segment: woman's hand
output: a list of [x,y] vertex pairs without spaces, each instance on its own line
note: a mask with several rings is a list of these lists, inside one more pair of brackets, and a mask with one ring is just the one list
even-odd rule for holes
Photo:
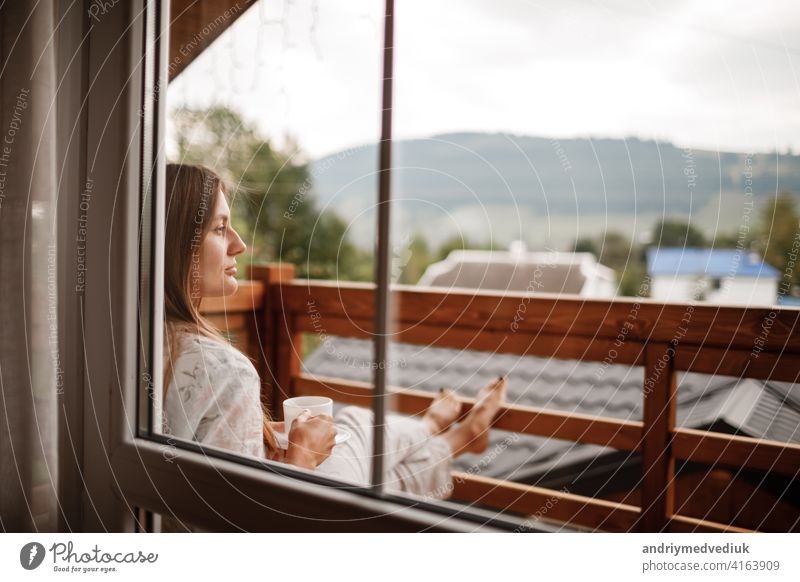
[[275,441],[272,433],[283,433],[285,423],[282,421],[268,421],[268,427],[264,426],[264,433],[265,455],[267,459],[280,462],[285,462],[285,455],[286,451],[280,448],[273,448]]
[[285,462],[304,468],[313,470],[330,455],[335,444],[336,430],[331,416],[327,415],[312,416],[305,410],[293,422],[288,435],[289,442],[285,457]]

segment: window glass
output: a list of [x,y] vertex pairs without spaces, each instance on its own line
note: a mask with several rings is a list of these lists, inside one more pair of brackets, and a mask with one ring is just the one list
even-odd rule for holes
[[[373,281],[377,164],[376,149],[379,139],[383,5],[379,2],[320,3],[305,1],[291,3],[263,0],[247,8],[196,3],[172,11],[166,97],[166,203],[164,383],[162,402],[165,455],[171,455],[185,441],[244,456],[269,459],[290,467],[312,470],[316,476],[368,486],[373,425],[369,398],[353,403],[336,384],[312,374],[304,362],[332,348],[328,338],[343,325],[360,323],[348,317],[352,292],[339,301],[327,291],[326,285]],[[306,419],[302,434],[290,446],[283,414],[305,410],[335,417],[331,431]],[[359,176],[342,180],[342,165],[358,165]],[[323,462],[326,439],[334,440],[333,453]],[[308,399],[292,407],[283,402],[295,397]],[[365,195],[355,202],[346,197],[354,190]]]
[[[525,289],[550,251],[555,265],[532,282],[536,290],[594,296],[647,296],[662,300],[762,305],[798,303],[798,271],[791,258],[799,243],[798,125],[795,74],[800,49],[793,45],[798,8],[791,3],[771,3],[769,9],[744,3],[686,2],[664,5],[617,1],[599,3],[502,1],[490,3],[474,0],[456,3],[404,2],[397,16],[395,104],[395,212],[399,278],[403,281],[501,289]],[[588,280],[567,267],[569,252],[588,252],[593,274]],[[424,272],[444,259],[452,249],[495,250],[494,259],[479,254]]]
[[[507,376],[506,404],[634,421],[642,420],[643,368],[629,364],[637,344],[632,331],[642,304],[634,303],[621,318],[605,352],[589,356],[588,347],[604,318],[587,310],[583,322],[597,321],[597,330],[563,329],[574,337],[549,336],[566,313],[542,311],[537,296],[608,300],[630,296],[690,304],[789,305],[800,303],[800,275],[795,260],[800,240],[800,164],[795,82],[797,6],[774,2],[768,10],[745,3],[683,2],[678,4],[482,1],[432,3],[404,1],[396,16],[392,228],[392,281],[413,286],[398,297],[389,362],[390,383],[407,390],[395,407],[409,414],[425,407],[409,395],[414,390],[431,399],[445,386],[470,403],[499,375]],[[488,438],[454,461],[454,469],[471,478],[497,478],[595,496],[607,495],[602,483],[589,478],[601,450],[623,474],[627,452],[492,429]],[[532,347],[546,345],[596,360],[583,362],[544,355]],[[454,499],[467,491],[490,506],[496,496],[454,483]],[[694,373],[681,391],[711,392]],[[356,340],[340,340],[348,357],[364,350]],[[583,460],[585,471],[568,466],[576,455]]]

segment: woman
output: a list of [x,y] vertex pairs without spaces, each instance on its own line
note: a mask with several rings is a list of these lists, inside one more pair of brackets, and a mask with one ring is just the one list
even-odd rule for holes
[[[334,421],[353,435],[348,441],[335,446],[336,429],[330,416],[311,417],[306,413],[297,418],[289,429],[287,450],[278,449],[274,430],[284,431],[283,423],[270,422],[268,413],[260,404],[260,379],[250,360],[228,343],[198,311],[201,298],[227,296],[237,291],[236,260],[247,248],[231,224],[226,189],[221,177],[205,167],[185,165],[167,165],[167,211],[165,265],[165,356],[164,433],[245,454],[283,462],[340,480],[365,485],[369,483],[372,430],[372,411],[352,406],[341,409]],[[442,390],[422,419],[387,415],[385,447],[386,484],[389,488],[440,498],[447,497],[452,489],[450,474],[452,459],[465,452],[480,452],[488,446],[488,429],[505,396],[505,382],[502,378],[483,389],[476,404],[461,422],[454,425],[461,407],[453,391]]]

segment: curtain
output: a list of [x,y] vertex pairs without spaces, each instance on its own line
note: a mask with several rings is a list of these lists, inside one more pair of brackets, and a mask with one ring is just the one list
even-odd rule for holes
[[58,308],[58,249],[56,243],[56,81],[54,3],[29,0],[13,0],[0,6],[0,162],[0,528],[6,532],[57,531],[57,408],[62,364],[59,354],[57,318]]

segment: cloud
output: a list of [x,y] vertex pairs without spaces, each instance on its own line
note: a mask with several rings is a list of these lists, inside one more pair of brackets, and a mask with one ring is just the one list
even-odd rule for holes
[[[411,137],[463,130],[497,131],[550,136],[654,137],[685,146],[744,151],[800,148],[800,83],[798,79],[800,48],[792,45],[800,35],[800,7],[789,1],[764,3],[715,1],[658,3],[570,1],[468,0],[435,3],[407,0],[396,4],[395,136]],[[288,4],[264,1],[240,19],[170,89],[170,104],[204,105],[216,101],[235,106],[277,140],[291,132],[312,157],[379,139],[382,21],[380,2],[320,3],[315,13],[309,0]]]

